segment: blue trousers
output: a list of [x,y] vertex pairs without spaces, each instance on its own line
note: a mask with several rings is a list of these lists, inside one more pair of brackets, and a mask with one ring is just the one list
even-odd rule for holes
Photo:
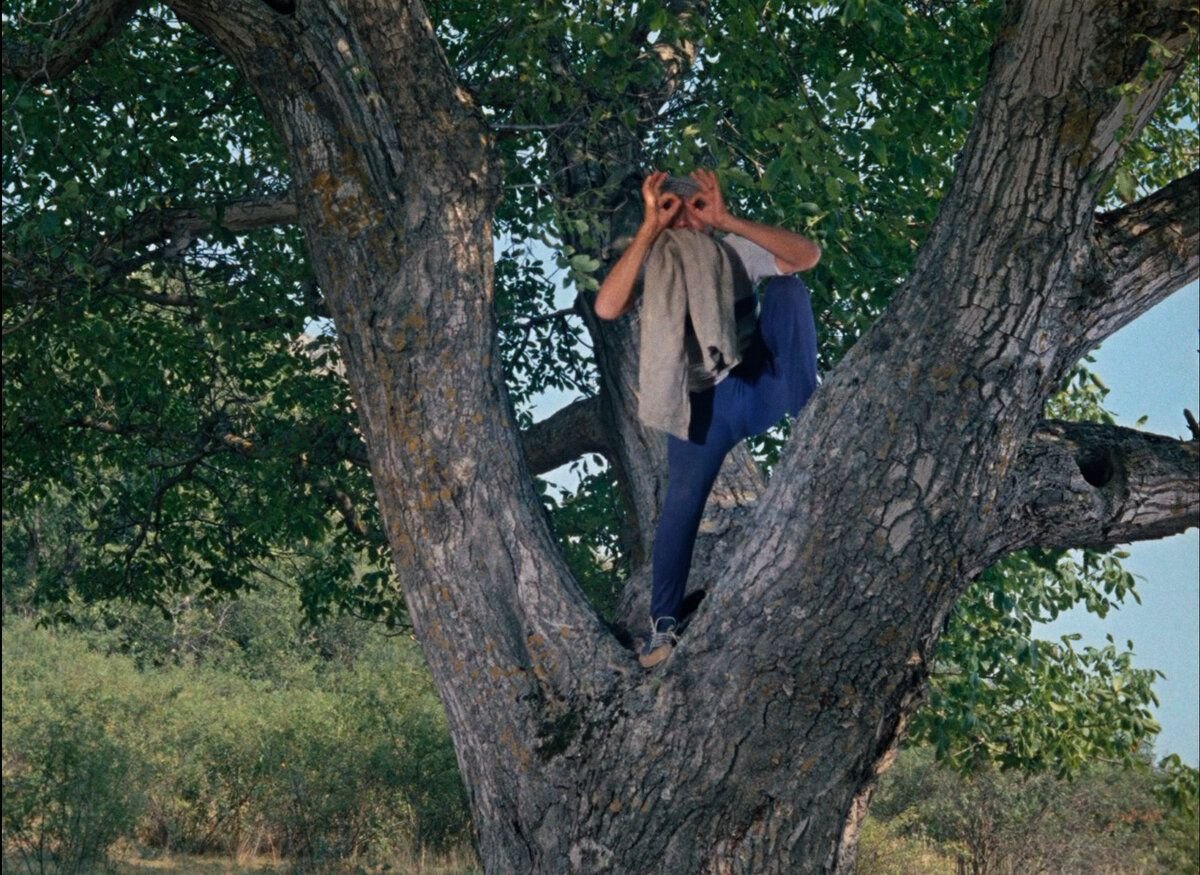
[[668,434],[668,488],[656,531],[652,552],[651,618],[655,621],[664,617],[679,618],[696,537],[705,504],[725,455],[742,439],[761,433],[777,423],[785,413],[795,417],[816,388],[816,334],[808,288],[799,278],[790,275],[775,277],[767,283],[760,306],[759,327],[754,346],[724,380],[706,391],[690,393],[691,417],[687,442]]

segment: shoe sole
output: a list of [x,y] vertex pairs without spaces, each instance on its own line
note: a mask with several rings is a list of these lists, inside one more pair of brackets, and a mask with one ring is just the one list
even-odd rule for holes
[[639,663],[645,668],[652,668],[664,661],[670,654],[673,649],[670,645],[656,649],[648,654],[640,654],[638,657]]

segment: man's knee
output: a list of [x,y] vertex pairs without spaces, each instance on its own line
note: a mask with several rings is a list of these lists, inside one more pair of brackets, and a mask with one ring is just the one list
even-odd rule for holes
[[809,291],[806,285],[802,279],[792,274],[785,274],[773,277],[766,283],[764,293],[774,290],[783,291],[789,291],[808,295]]
[[782,330],[785,335],[779,339],[785,339],[797,324],[807,326],[812,323],[812,311],[809,291],[802,279],[792,275],[783,275],[772,278],[764,288],[760,318],[767,330]]
[[788,357],[794,354],[794,347],[815,333],[809,291],[803,281],[792,274],[771,278],[764,291],[760,315],[760,330],[768,348],[775,357]]

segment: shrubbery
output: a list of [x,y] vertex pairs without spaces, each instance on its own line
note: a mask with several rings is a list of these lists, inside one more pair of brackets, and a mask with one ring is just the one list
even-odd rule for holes
[[60,872],[84,872],[116,838],[132,831],[146,805],[145,787],[150,763],[131,729],[144,710],[126,676],[101,657],[88,654],[82,642],[52,638],[25,630],[11,637],[7,626],[4,635],[3,733],[3,834],[5,851],[14,850],[34,868],[49,851],[58,862]]
[[[1087,873],[1091,875],[1123,875],[1127,873],[1193,873],[1200,870],[1200,842],[1194,810],[1179,810],[1165,804],[1163,792],[1170,777],[1153,768],[1147,756],[1144,768],[1119,768],[1095,763],[1074,780],[986,768],[966,777],[936,762],[930,747],[920,746],[904,751],[896,765],[886,774],[876,794],[860,851],[860,875],[900,875],[905,872],[1016,875],[1020,873]],[[922,866],[896,868],[897,859],[924,859]]]
[[8,616],[3,630],[4,849],[35,859],[49,853],[76,872],[103,856],[105,848],[121,834],[169,851],[240,853],[270,851],[299,861],[379,860],[417,846],[440,850],[466,842],[469,830],[467,809],[443,715],[415,646],[404,639],[375,639],[359,655],[357,672],[346,668],[296,674],[285,683],[241,677],[219,668],[166,666],[140,671],[129,657],[92,652],[78,634],[35,629],[29,621]]

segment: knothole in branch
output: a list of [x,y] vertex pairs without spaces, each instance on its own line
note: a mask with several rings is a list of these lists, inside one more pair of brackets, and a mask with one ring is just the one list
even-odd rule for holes
[[1094,487],[1101,488],[1109,483],[1116,472],[1116,461],[1111,450],[1105,447],[1083,449],[1076,457],[1076,463],[1085,481]]

